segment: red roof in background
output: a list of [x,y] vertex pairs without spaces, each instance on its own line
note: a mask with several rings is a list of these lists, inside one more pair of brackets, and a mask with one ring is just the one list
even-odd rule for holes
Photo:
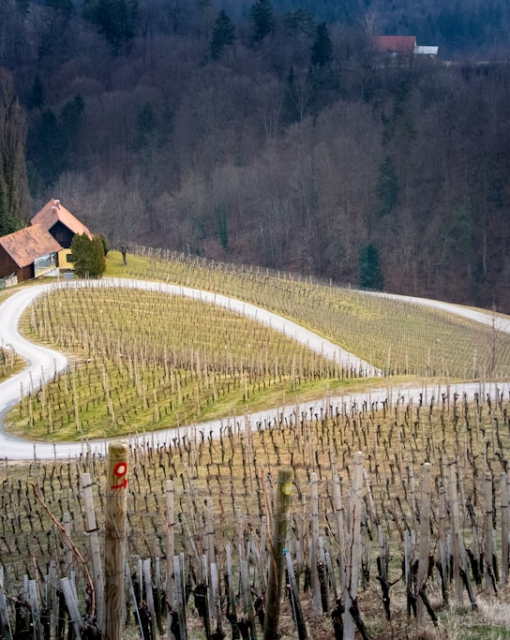
[[374,41],[376,50],[382,53],[396,53],[406,55],[412,55],[416,46],[416,36],[375,36]]
[[70,212],[61,204],[59,200],[51,199],[31,220],[31,225],[40,225],[48,231],[59,221],[63,224],[75,234],[81,235],[85,233],[92,240],[92,235],[86,226],[82,223]]
[[53,237],[49,232],[39,225],[25,228],[0,238],[0,245],[10,256],[21,269],[33,263],[35,259],[60,251],[62,247]]

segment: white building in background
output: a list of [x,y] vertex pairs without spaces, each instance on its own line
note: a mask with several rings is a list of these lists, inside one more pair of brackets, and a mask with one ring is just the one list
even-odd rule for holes
[[417,55],[422,55],[432,57],[437,57],[439,47],[437,46],[419,46],[417,45],[414,50],[414,54]]

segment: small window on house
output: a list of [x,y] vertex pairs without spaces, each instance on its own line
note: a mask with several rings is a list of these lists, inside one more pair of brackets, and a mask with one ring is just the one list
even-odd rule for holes
[[66,254],[66,262],[71,263],[75,262],[74,261],[74,259],[73,254],[69,253],[70,254]]

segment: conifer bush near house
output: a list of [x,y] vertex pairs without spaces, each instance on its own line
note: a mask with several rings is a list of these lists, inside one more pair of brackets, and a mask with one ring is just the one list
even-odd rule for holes
[[99,236],[95,236],[91,239],[85,234],[80,235],[76,234],[73,239],[71,248],[76,275],[80,277],[87,277],[96,278],[102,276],[106,268],[105,256],[103,242]]

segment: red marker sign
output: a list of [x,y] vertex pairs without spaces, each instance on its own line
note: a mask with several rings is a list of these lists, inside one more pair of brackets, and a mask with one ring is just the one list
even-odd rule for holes
[[114,489],[126,488],[128,483],[126,475],[128,468],[127,462],[118,462],[114,468],[113,473],[115,476],[122,480],[120,484],[112,485],[111,487],[112,491]]

